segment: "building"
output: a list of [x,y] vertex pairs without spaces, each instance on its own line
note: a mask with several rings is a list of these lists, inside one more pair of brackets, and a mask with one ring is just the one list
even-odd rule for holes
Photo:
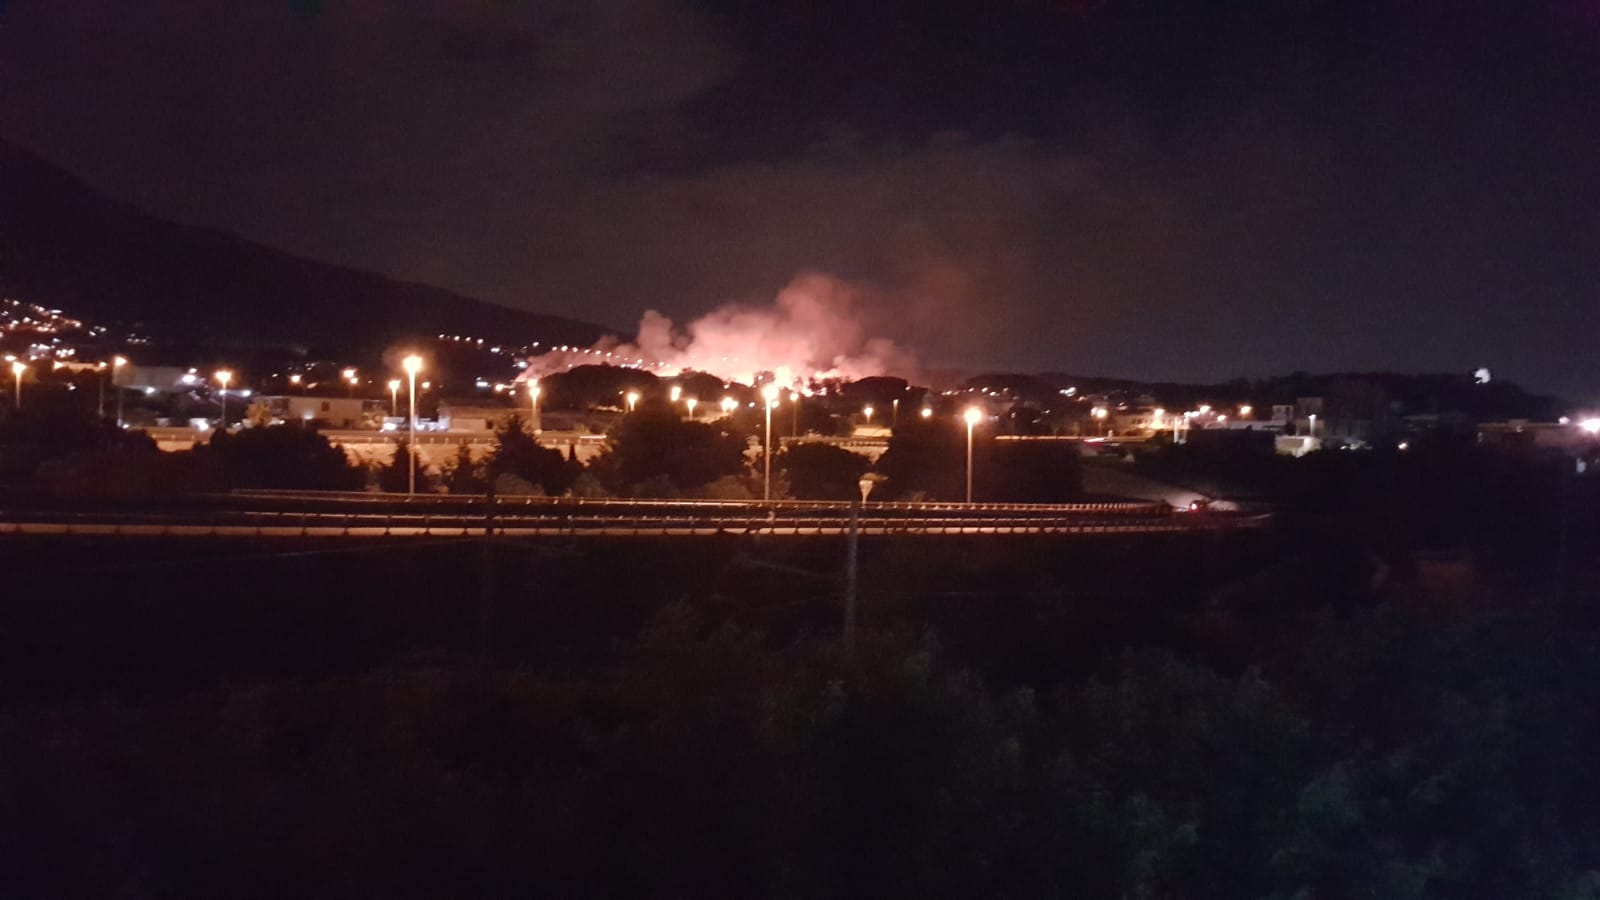
[[359,398],[324,397],[300,395],[278,395],[274,396],[257,396],[246,414],[250,419],[265,424],[272,424],[297,421],[318,424],[326,427],[344,429],[378,429],[386,411],[384,401]]
[[485,432],[501,429],[513,415],[518,415],[526,425],[530,410],[498,405],[485,406],[472,401],[445,400],[440,402],[438,409],[438,422],[441,429],[452,432]]

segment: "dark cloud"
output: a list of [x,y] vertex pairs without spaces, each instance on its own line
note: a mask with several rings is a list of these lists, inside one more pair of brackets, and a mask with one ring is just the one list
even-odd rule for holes
[[1587,360],[1600,333],[1600,239],[1593,3],[1180,2],[773,4],[614,2],[253,4],[223,17],[202,1],[38,3],[11,3],[0,18],[0,130],[115,194],[173,218],[220,226],[305,254],[444,285],[500,302],[630,324],[648,307],[685,320],[731,300],[767,299],[800,272],[827,271],[895,299],[873,325],[932,364],[1083,369],[1160,377],[1218,378],[1300,368],[1468,369],[1482,363],[1536,386],[1593,396],[1598,375]]

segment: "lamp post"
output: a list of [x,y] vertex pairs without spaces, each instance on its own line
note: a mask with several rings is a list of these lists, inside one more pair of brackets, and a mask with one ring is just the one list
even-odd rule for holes
[[697,398],[691,397],[685,399],[685,403],[690,420],[694,422],[695,414],[695,410],[698,403]]
[[765,430],[763,436],[763,445],[765,461],[764,492],[763,498],[764,502],[770,502],[771,496],[772,435],[771,431],[772,409],[776,405],[779,392],[776,385],[770,383],[763,388],[762,395],[765,401]]
[[628,414],[632,414],[634,412],[636,405],[640,398],[640,393],[637,391],[629,391],[625,396]]
[[530,420],[529,425],[531,432],[537,436],[542,429],[539,415],[538,402],[542,392],[542,388],[537,381],[530,381],[528,388],[530,403]]
[[933,415],[933,411],[931,407],[925,406],[921,408],[920,415],[922,419],[930,419]]
[[387,386],[391,393],[391,417],[398,417],[398,390],[401,384],[400,379],[392,379],[388,381]]
[[900,401],[898,397],[892,400],[892,412],[891,427],[897,427],[898,421],[898,409]]
[[678,403],[682,396],[682,387],[679,385],[673,385],[670,390],[670,402],[674,404]]
[[1316,423],[1317,417],[1314,413],[1309,415],[1309,419],[1308,436],[1314,438],[1316,435]]
[[226,401],[228,386],[234,374],[229,370],[224,369],[216,372],[214,376],[220,387],[221,409],[221,430],[227,431],[228,425]]
[[416,472],[416,435],[418,423],[416,404],[416,376],[423,366],[423,360],[413,353],[403,359],[403,367],[408,376],[409,404],[408,409],[409,419],[408,442],[408,494],[415,494]]
[[983,419],[983,412],[978,408],[974,406],[966,409],[963,416],[967,429],[966,484],[966,503],[971,504],[973,500],[973,440],[975,427]]
[[300,374],[296,373],[290,375],[288,378],[289,385],[297,388],[301,386],[304,377]]
[[724,397],[720,403],[720,408],[725,415],[731,415],[738,407],[738,402],[731,397]]
[[358,382],[358,374],[356,368],[345,368],[342,372],[343,379],[347,382],[347,396],[353,397],[354,390]]
[[798,415],[800,394],[796,391],[790,391],[788,398],[791,404],[791,437],[798,437]]
[[15,408],[20,410],[22,405],[22,381],[24,373],[28,370],[28,366],[20,360],[14,360],[11,365],[11,370],[14,377],[15,385]]
[[875,410],[871,404],[864,406],[862,411],[866,424],[870,425],[873,414]]
[[128,364],[128,358],[118,355],[113,357],[112,366],[112,385],[116,398],[116,420],[119,430],[123,425],[123,393],[118,381],[118,370]]

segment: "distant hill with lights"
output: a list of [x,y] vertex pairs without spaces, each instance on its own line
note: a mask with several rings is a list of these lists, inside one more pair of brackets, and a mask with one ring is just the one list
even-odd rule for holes
[[429,286],[397,281],[377,274],[306,259],[223,232],[165,221],[96,191],[64,171],[13,144],[0,140],[0,295],[20,299],[130,333],[188,346],[276,345],[308,354],[349,358],[374,355],[397,343],[444,334],[476,336],[511,345],[592,344],[610,329],[590,323],[499,306]]

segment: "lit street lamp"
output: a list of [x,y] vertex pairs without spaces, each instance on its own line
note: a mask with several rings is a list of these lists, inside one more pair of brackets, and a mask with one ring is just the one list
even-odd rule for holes
[[967,427],[966,503],[971,504],[973,500],[973,441],[974,429],[983,417],[982,411],[975,406],[966,408],[963,417]]
[[697,398],[691,397],[686,398],[685,402],[690,420],[693,421],[695,416],[695,409],[698,403]]
[[628,413],[633,413],[635,409],[636,405],[640,398],[640,393],[636,391],[629,391],[625,396]]
[[531,431],[536,435],[542,430],[539,415],[538,402],[542,392],[542,388],[537,381],[531,379],[528,383],[528,391],[530,402],[530,419],[529,426]]
[[342,371],[343,379],[348,383],[348,396],[353,397],[354,390],[358,383],[358,374],[356,368],[347,368]]
[[874,412],[874,407],[869,404],[864,407],[862,411],[867,424],[871,424],[871,419]]
[[217,370],[214,376],[220,387],[221,409],[221,429],[226,432],[228,425],[226,402],[228,386],[234,374],[229,370]]
[[388,381],[387,386],[391,393],[391,417],[398,417],[398,390],[401,384],[400,379],[392,379]]
[[408,410],[409,415],[408,448],[408,494],[414,494],[416,481],[416,435],[418,424],[416,404],[416,376],[423,366],[423,360],[413,353],[404,358],[402,365],[408,376],[409,403]]
[[118,381],[118,370],[128,364],[128,358],[118,355],[113,357],[112,366],[112,384],[116,397],[116,421],[119,428],[123,427],[123,393]]
[[921,408],[920,415],[922,419],[930,419],[933,415],[933,410],[929,407],[925,406]]
[[682,388],[678,385],[673,385],[670,390],[670,402],[674,404],[678,403],[682,395]]
[[788,397],[791,404],[791,437],[798,437],[798,415],[800,394],[795,391],[790,391]]
[[724,397],[720,403],[720,408],[725,415],[731,415],[738,407],[738,401],[731,397]]
[[765,461],[764,493],[763,500],[768,503],[771,499],[771,480],[772,444],[771,424],[772,410],[776,404],[779,393],[778,386],[770,383],[763,388],[762,394],[765,400],[765,430],[763,436],[763,445]]
[[891,427],[897,427],[898,421],[898,409],[900,401],[898,397],[892,400],[892,412]]
[[20,410],[22,405],[22,381],[24,374],[28,368],[26,364],[19,360],[14,360],[11,365],[11,370],[14,377],[15,385],[15,408]]

